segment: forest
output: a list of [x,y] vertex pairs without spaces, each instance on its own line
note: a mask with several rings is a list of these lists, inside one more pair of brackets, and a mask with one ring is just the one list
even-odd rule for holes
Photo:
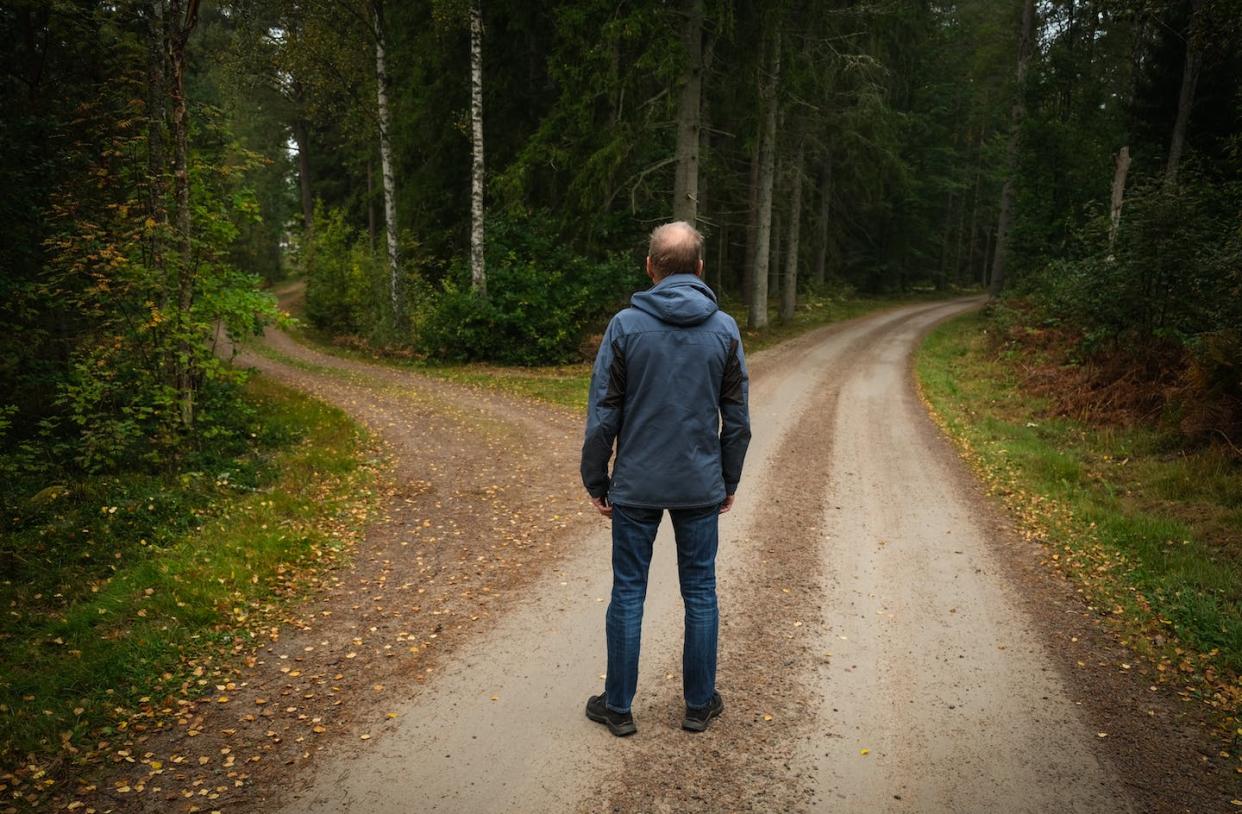
[[306,281],[306,320],[326,333],[425,358],[531,364],[577,360],[610,311],[640,284],[643,235],[669,217],[695,222],[708,237],[707,277],[755,330],[792,316],[806,297],[977,287],[1017,301],[1008,319],[1070,336],[1073,355],[1108,357],[1100,375],[1135,385],[1110,397],[1177,411],[1188,434],[1236,443],[1240,411],[1239,77],[1238,8],[1231,0],[998,2],[515,2],[196,2],[6,3],[0,20],[5,36],[3,308],[3,461],[11,474],[60,465],[95,470],[170,459],[224,428],[239,375],[214,353],[221,331],[244,335],[277,315],[265,287],[293,275]]
[[[984,296],[984,351],[1048,404],[1049,415],[1156,431],[1162,456],[1212,452],[1234,479],[1242,459],[1242,0],[117,0],[0,1],[0,224],[0,579],[14,620],[0,627],[0,654],[9,655],[124,568],[200,523],[225,489],[257,494],[281,476],[273,457],[312,431],[360,456],[335,419],[266,389],[232,354],[267,326],[295,328],[328,348],[390,363],[525,377],[590,362],[608,318],[647,282],[642,266],[649,231],[668,220],[688,220],[706,236],[705,278],[755,346],[831,303]],[[56,726],[88,732],[58,711],[43,723],[33,711],[4,745],[54,743]],[[275,291],[297,291],[296,318],[278,307]],[[30,688],[4,678],[7,699]],[[337,470],[306,458],[304,471]]]

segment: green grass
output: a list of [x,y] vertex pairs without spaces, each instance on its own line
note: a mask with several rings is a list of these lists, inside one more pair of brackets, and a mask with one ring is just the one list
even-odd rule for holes
[[28,554],[18,567],[21,578],[0,582],[6,612],[0,622],[0,745],[6,764],[24,754],[47,755],[66,744],[92,742],[126,728],[128,717],[147,704],[200,693],[233,652],[242,652],[269,628],[285,597],[298,595],[305,574],[336,559],[368,507],[373,469],[362,465],[366,436],[340,411],[256,376],[247,386],[247,401],[253,408],[251,442],[209,461],[213,469],[160,476],[136,474],[83,479],[33,501],[5,549]]
[[1237,711],[1239,674],[1242,670],[1242,466],[1215,449],[1183,450],[1155,429],[1093,426],[1049,416],[1042,401],[1023,391],[1017,373],[1020,359],[990,350],[988,317],[975,313],[946,323],[931,334],[917,357],[917,371],[925,395],[949,433],[961,442],[972,462],[1028,524],[1049,541],[1056,562],[1081,584],[1090,600],[1104,612],[1124,621],[1134,644],[1157,659],[1163,673],[1199,674],[1209,686],[1206,694],[1216,707]]

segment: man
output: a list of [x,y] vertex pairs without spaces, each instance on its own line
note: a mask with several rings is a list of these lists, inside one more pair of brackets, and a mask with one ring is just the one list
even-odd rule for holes
[[[685,607],[685,637],[683,655],[684,729],[701,733],[724,708],[715,686],[718,620],[715,572],[719,516],[732,508],[750,436],[748,412],[748,379],[738,327],[731,317],[719,310],[712,290],[703,282],[703,236],[684,221],[660,226],[651,233],[646,269],[655,286],[632,297],[632,306],[616,314],[606,330],[593,369],[581,466],[582,480],[596,509],[612,521],[613,589],[606,617],[607,669],[604,695],[590,697],[585,714],[620,737],[637,731],[630,708],[636,690],[642,616],[653,543],[664,511],[668,509],[675,532],[680,585]],[[615,439],[617,449],[611,479],[607,470]]]

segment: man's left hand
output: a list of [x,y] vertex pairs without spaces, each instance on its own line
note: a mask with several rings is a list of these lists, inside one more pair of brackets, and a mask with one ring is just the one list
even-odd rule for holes
[[600,514],[607,518],[611,518],[613,511],[612,506],[607,502],[606,497],[596,498],[595,496],[590,498],[592,504]]
[[719,508],[719,514],[724,514],[730,511],[734,503],[735,495],[730,494],[725,497]]

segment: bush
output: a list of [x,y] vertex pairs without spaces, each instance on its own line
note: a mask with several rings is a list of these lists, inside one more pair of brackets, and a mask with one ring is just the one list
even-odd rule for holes
[[[360,337],[368,343],[377,346],[407,346],[410,333],[394,319],[386,254],[381,246],[372,251],[367,237],[346,224],[346,211],[336,208],[326,211],[316,206],[311,242],[301,261],[306,281],[306,318],[317,328],[330,334]],[[419,280],[403,269],[405,309],[408,314],[412,303],[418,299]],[[417,245],[406,240],[401,249],[401,258],[409,258],[417,253]],[[401,265],[408,268],[412,265],[407,259]]]
[[1021,295],[996,311],[1002,333],[1029,346],[1037,338],[1063,346],[1064,362],[1083,366],[1076,393],[1060,388],[1059,400],[1116,407],[1136,416],[1159,416],[1186,437],[1223,439],[1235,449],[1242,430],[1242,233],[1237,228],[1237,213],[1242,207],[1242,185],[1205,181],[1190,170],[1177,190],[1166,189],[1159,179],[1134,188],[1127,197],[1120,231],[1110,253],[1105,218],[1097,219],[1079,241],[1080,257],[1055,261],[1025,281],[1015,293]]
[[440,290],[424,297],[415,323],[418,349],[434,358],[449,361],[487,361],[525,365],[561,363],[578,358],[583,338],[602,324],[644,281],[640,266],[631,258],[615,254],[596,261],[575,254],[558,240],[548,216],[499,217],[488,222],[486,298],[470,289],[468,267],[462,262],[455,263]]

